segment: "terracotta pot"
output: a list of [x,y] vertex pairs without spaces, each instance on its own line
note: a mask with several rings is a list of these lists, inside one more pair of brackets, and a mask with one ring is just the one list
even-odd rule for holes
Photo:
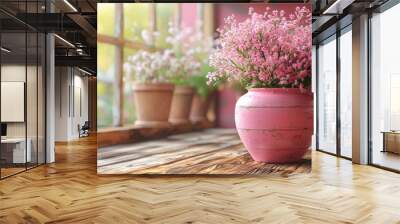
[[209,94],[207,97],[202,97],[197,94],[194,94],[191,107],[190,116],[190,120],[195,123],[197,123],[208,122],[207,115],[208,110],[211,98]]
[[176,86],[174,92],[172,102],[171,110],[169,120],[171,123],[178,124],[186,124],[190,122],[189,119],[190,112],[194,90],[192,87],[186,86]]
[[235,123],[240,137],[244,145],[254,160],[271,163],[279,163],[294,162],[302,159],[304,155],[310,147],[313,130],[313,98],[311,93],[301,93],[299,89],[267,88],[256,88],[251,90],[237,100],[235,111]]
[[171,125],[168,121],[171,105],[172,98],[174,90],[174,85],[165,83],[158,83],[156,84],[134,84],[133,88],[134,94],[135,107],[137,112],[137,119],[135,125],[143,127],[167,127]]

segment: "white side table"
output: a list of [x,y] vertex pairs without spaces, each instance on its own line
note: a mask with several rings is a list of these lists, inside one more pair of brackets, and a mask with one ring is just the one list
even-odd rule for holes
[[12,155],[13,159],[12,162],[15,163],[20,163],[31,162],[31,148],[32,142],[30,138],[27,138],[27,149],[25,153],[25,138],[7,138],[5,139],[1,139],[1,144],[4,145],[13,145],[13,151]]

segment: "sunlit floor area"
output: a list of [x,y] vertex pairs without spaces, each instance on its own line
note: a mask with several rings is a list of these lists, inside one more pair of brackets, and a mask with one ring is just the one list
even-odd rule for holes
[[296,162],[276,164],[271,164],[254,161],[243,145],[235,129],[231,129],[211,128],[200,131],[182,134],[174,135],[157,140],[147,141],[139,143],[118,145],[98,149],[98,174],[178,174],[182,175],[193,174],[224,175],[251,175],[270,174],[287,175],[308,172],[311,170],[311,162],[310,153],[306,153],[301,161]]
[[167,177],[97,176],[96,171],[96,140],[92,137],[65,144],[58,144],[56,151],[56,163],[40,167],[0,181],[0,223],[41,223],[45,222],[66,223],[219,223],[398,223],[400,219],[400,201],[395,199],[400,197],[400,179],[398,174],[367,166],[353,165],[350,161],[314,151],[312,157],[313,164],[311,173],[307,174],[292,175],[287,178],[279,176],[233,177]]
[[377,150],[373,152],[373,164],[374,164],[392,169],[396,170],[400,170],[400,155],[395,153],[390,152],[386,152],[378,151]]

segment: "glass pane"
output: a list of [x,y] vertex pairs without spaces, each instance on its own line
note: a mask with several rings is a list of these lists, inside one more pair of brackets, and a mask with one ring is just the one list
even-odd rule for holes
[[372,163],[400,171],[400,107],[399,103],[400,93],[400,64],[398,58],[398,52],[400,52],[400,46],[398,42],[400,38],[400,32],[393,27],[398,27],[398,21],[400,21],[400,5],[397,5],[382,13],[375,15],[372,19],[372,58],[372,78],[371,82],[372,90],[371,96],[372,98],[371,106],[372,110],[371,114],[372,126]]
[[[130,80],[129,74],[124,70],[124,75],[123,79],[124,83],[124,125],[129,125],[133,124],[136,119],[136,115],[134,105],[133,93],[132,88],[132,84]],[[134,54],[137,51],[134,49],[128,48],[124,48],[124,63],[126,62],[128,57]]]
[[150,4],[148,3],[136,3],[134,4],[130,3],[126,3],[128,4],[124,4],[124,38],[130,40],[141,43],[143,43],[143,41],[141,37],[141,31],[144,29],[148,29],[150,24],[149,22],[150,20]]
[[[317,56],[316,47],[314,44],[312,47],[312,90],[314,99],[316,99],[316,91],[317,93],[316,86],[316,75],[317,77],[316,71],[317,73],[316,68]],[[316,117],[314,114],[313,120],[314,132],[312,138],[312,149],[316,149]],[[313,106],[314,111],[318,111],[316,109],[316,101],[318,100],[314,100],[313,105]]]
[[25,170],[26,161],[30,162],[31,158],[30,141],[26,145],[26,131],[25,106],[26,76],[26,33],[2,33],[1,40],[1,47],[8,50],[1,50],[2,57],[1,66],[1,127],[2,131],[1,142],[1,157],[2,177],[8,176]]
[[319,103],[318,108],[319,112],[318,116],[319,134],[318,132],[319,140],[318,138],[319,149],[332,153],[336,153],[336,43],[335,39],[325,44],[320,45],[318,55],[319,58],[318,63],[319,68],[318,69],[319,72],[318,77],[318,97]]
[[115,90],[118,90],[118,85],[116,77],[115,57],[116,47],[112,45],[103,43],[98,43],[97,48],[97,60],[98,64],[97,79],[97,96],[98,112],[97,110],[98,118],[98,127],[106,127],[115,126],[118,122],[119,111],[118,110],[118,92]]
[[98,3],[97,6],[98,14],[97,12],[98,25],[97,29],[98,34],[102,34],[112,36],[116,36],[116,26],[117,28],[116,19],[116,4],[110,3]]
[[351,158],[352,156],[352,34],[351,30],[340,36],[340,66],[341,70],[340,87],[340,106],[341,134],[341,155]]
[[156,47],[163,48],[167,47],[167,44],[165,40],[167,35],[168,35],[168,24],[169,22],[173,22],[174,10],[176,8],[176,4],[168,3],[159,3],[157,4],[156,4],[157,28],[160,34],[159,38],[157,38],[156,43]]
[[38,36],[36,32],[27,33],[28,43],[28,53],[26,89],[27,89],[26,101],[27,107],[26,106],[27,120],[26,124],[27,126],[27,141],[28,157],[29,155],[27,166],[28,168],[33,167],[37,165],[37,161],[38,155],[37,151],[38,141],[37,143],[38,122],[37,118],[38,114],[38,90],[37,86],[38,82],[38,69],[37,65],[38,61],[38,48],[37,50],[38,42]]

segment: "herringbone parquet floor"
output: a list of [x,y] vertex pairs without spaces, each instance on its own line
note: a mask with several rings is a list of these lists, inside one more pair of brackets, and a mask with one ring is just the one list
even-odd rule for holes
[[267,175],[250,177],[209,177],[205,176],[177,177],[144,176],[140,177],[124,176],[108,176],[102,177],[96,175],[96,144],[94,138],[88,138],[83,141],[57,145],[57,163],[40,167],[22,174],[0,181],[0,223],[160,223],[176,224],[183,223],[210,223],[214,224],[237,223],[369,223],[373,224],[400,223],[400,175],[367,166],[352,165],[349,161],[313,151],[313,172],[309,174],[301,174],[285,177]]

